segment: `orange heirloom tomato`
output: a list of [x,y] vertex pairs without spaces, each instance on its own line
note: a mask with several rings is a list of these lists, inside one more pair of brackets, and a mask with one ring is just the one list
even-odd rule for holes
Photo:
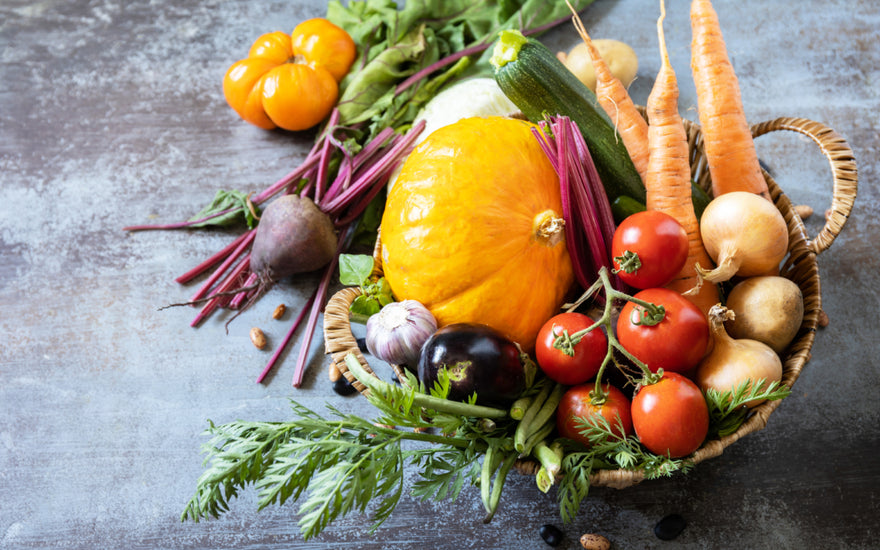
[[247,58],[234,63],[228,70],[223,81],[224,95],[228,103],[245,121],[265,129],[281,128],[293,131],[305,130],[314,126],[326,118],[338,100],[338,83],[350,69],[356,54],[355,43],[346,31],[323,18],[315,18],[300,23],[290,35],[277,31],[262,35],[252,44]]

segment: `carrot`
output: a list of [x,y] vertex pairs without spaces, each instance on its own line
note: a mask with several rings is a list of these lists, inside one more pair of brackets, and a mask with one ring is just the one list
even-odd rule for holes
[[649,154],[648,145],[648,124],[634,104],[626,89],[618,78],[614,76],[587,33],[583,24],[576,11],[568,0],[566,2],[574,15],[572,20],[577,31],[588,49],[596,75],[596,95],[600,105],[612,120],[637,171],[644,182],[646,175]]
[[770,196],[767,184],[762,174],[750,129],[745,116],[738,81],[729,59],[716,13],[709,0],[692,0],[690,15],[692,31],[691,66],[696,88],[698,109],[704,147],[712,181],[713,196],[735,191],[746,191],[762,195],[769,200]]
[[662,63],[646,105],[649,125],[648,138],[650,152],[646,178],[647,208],[664,212],[677,220],[684,228],[688,236],[688,259],[676,278],[666,286],[683,294],[708,315],[708,310],[720,301],[717,285],[701,279],[695,270],[695,264],[714,266],[703,245],[698,222],[692,203],[688,140],[678,109],[679,90],[675,73],[669,60],[663,29],[663,23],[666,14],[664,1],[660,0],[661,13],[657,23],[657,27]]

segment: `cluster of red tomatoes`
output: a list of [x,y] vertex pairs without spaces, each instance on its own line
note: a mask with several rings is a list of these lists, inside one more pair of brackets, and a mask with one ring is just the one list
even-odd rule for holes
[[[626,351],[641,362],[654,374],[662,369],[662,377],[636,387],[631,401],[624,392],[608,382],[600,381],[602,391],[596,392],[595,379],[603,362],[615,368],[606,358],[612,351],[606,334],[600,325],[586,331],[597,323],[589,316],[576,312],[561,313],[548,320],[539,333],[536,344],[536,359],[543,372],[552,380],[570,386],[557,409],[557,427],[562,436],[589,444],[577,419],[602,415],[617,435],[636,435],[644,447],[657,454],[673,457],[687,456],[697,449],[706,437],[709,421],[708,407],[699,387],[684,374],[694,368],[705,354],[710,341],[709,323],[703,312],[678,292],[664,288],[682,269],[688,255],[688,238],[682,226],[670,216],[656,211],[645,211],[630,216],[617,227],[612,244],[615,272],[626,284],[638,290],[620,311],[613,336]],[[663,314],[659,322],[646,320],[647,312],[638,300],[663,307]],[[626,268],[633,261],[637,269]]]

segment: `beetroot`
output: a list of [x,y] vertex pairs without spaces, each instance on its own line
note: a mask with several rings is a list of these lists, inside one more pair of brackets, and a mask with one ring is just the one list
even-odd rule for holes
[[[301,324],[306,322],[293,379],[295,388],[301,383],[312,339],[336,270],[339,255],[361,228],[359,219],[384,188],[390,174],[409,152],[425,125],[425,121],[418,121],[406,134],[400,134],[390,127],[383,128],[355,153],[348,148],[349,129],[339,126],[339,111],[335,108],[314,147],[301,165],[252,198],[248,195],[233,204],[226,202],[211,206],[188,221],[170,224],[128,226],[126,230],[175,229],[228,224],[245,211],[254,212],[254,208],[266,204],[257,227],[252,229],[253,216],[244,215],[251,228],[221,250],[175,280],[183,285],[206,273],[211,273],[189,301],[169,306],[204,304],[190,325],[196,327],[219,309],[228,309],[237,312],[226,321],[227,326],[278,281],[292,275],[321,270],[320,282],[256,380],[261,383],[280,358]],[[335,158],[339,160],[338,166],[330,169]]]
[[250,261],[251,270],[258,274],[263,283],[271,283],[295,274],[314,271],[327,265],[335,256],[338,242],[333,223],[326,213],[320,210],[310,198],[289,193],[273,201],[265,208],[258,225],[251,252]]

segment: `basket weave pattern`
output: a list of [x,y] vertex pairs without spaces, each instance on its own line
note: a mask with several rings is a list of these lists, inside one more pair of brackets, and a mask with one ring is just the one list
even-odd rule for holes
[[[823,124],[802,118],[780,118],[752,126],[752,134],[756,137],[775,131],[795,131],[811,138],[830,162],[833,177],[831,206],[823,228],[813,240],[809,238],[803,222],[787,197],[768,173],[764,173],[774,203],[785,219],[789,232],[789,253],[780,269],[780,274],[796,283],[802,292],[804,300],[804,318],[797,335],[783,355],[783,383],[791,388],[809,359],[821,312],[821,294],[817,255],[829,247],[842,229],[852,209],[857,190],[857,174],[855,161],[851,148],[841,136]],[[373,372],[358,346],[349,322],[349,306],[360,293],[358,288],[344,288],[334,295],[325,307],[324,322],[325,350],[332,358],[331,366],[348,378],[361,393],[368,390],[348,372],[343,359],[352,352],[368,372]],[[720,439],[708,440],[690,457],[694,464],[721,455],[724,449],[746,435],[764,428],[774,410],[782,403],[778,400],[765,402],[754,409],[749,417],[735,432]],[[711,194],[711,181],[702,146],[702,136],[698,125],[685,120],[689,146],[692,177],[702,188]],[[595,470],[590,477],[591,485],[624,488],[637,484],[645,478],[639,470]],[[531,460],[520,460],[515,467],[524,474],[535,474],[540,464]],[[377,242],[375,254],[377,275],[381,273],[380,254],[381,243]],[[398,366],[392,365],[399,378],[404,379]]]

